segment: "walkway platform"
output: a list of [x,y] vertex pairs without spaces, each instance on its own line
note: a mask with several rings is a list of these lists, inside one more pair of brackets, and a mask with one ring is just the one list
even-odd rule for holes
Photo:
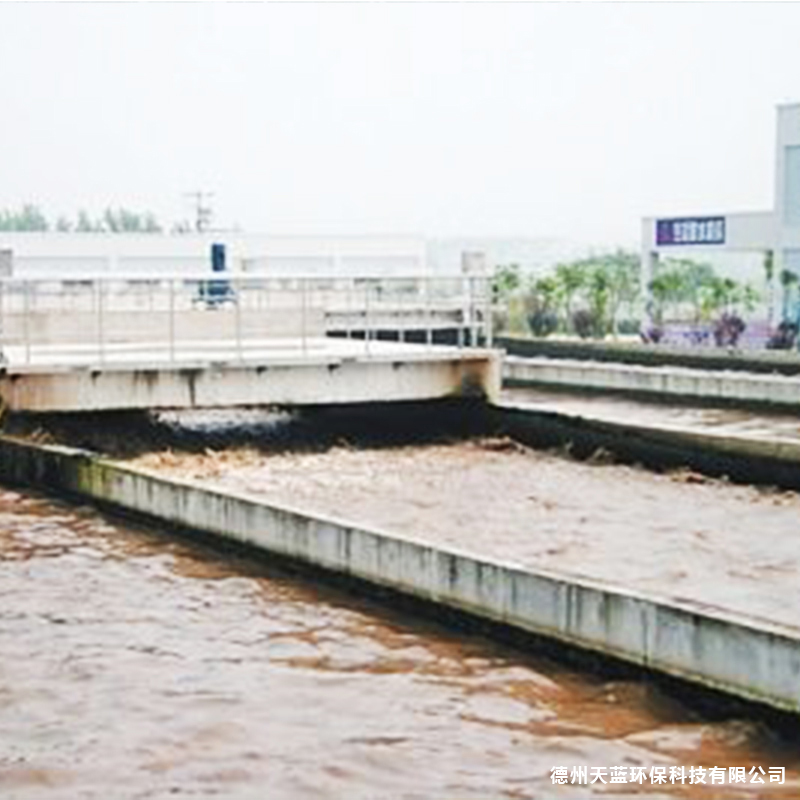
[[729,371],[762,374],[800,375],[800,355],[797,351],[756,349],[748,350],[708,347],[679,347],[663,345],[644,344],[638,339],[627,338],[619,340],[584,340],[572,338],[537,338],[497,335],[494,343],[510,355],[526,358],[538,357],[648,366],[673,366],[712,371]]
[[639,463],[658,470],[666,468],[687,468],[713,476],[725,476],[739,482],[768,485],[800,491],[800,414],[796,408],[757,413],[733,408],[701,407],[605,394],[601,395],[543,388],[505,387],[497,406],[498,423],[513,436],[538,447],[562,447],[568,445],[584,457],[596,451],[607,451],[627,463]]
[[615,395],[602,395],[550,390],[542,388],[507,387],[502,391],[501,405],[539,411],[556,413],[571,418],[606,422],[638,427],[647,427],[719,438],[737,439],[776,444],[788,449],[795,448],[800,463],[800,407],[767,413],[745,410],[658,402]]
[[166,343],[108,343],[100,352],[95,344],[8,346],[3,350],[7,361],[0,372],[0,396],[6,409],[17,412],[60,412],[147,409],[209,408],[235,406],[302,405],[433,400],[456,396],[483,396],[496,399],[500,387],[501,353],[492,350],[320,337],[296,339],[276,338],[269,339],[181,341],[178,354]]
[[784,406],[800,404],[800,378],[788,376],[705,370],[680,367],[650,367],[635,365],[565,359],[508,357],[504,362],[503,378],[510,385],[546,386],[608,391],[671,398],[682,397],[736,404]]

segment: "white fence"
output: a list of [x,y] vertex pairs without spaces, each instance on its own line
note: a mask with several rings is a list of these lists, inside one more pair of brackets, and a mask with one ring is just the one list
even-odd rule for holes
[[491,283],[486,276],[328,277],[249,277],[207,273],[142,279],[134,276],[95,276],[69,280],[0,278],[0,341],[6,361],[37,365],[74,350],[101,363],[118,354],[166,353],[171,362],[202,352],[241,359],[270,344],[309,353],[318,341],[330,335],[360,340],[367,355],[372,341],[380,337],[432,345],[448,330],[451,345],[462,347],[491,342]]

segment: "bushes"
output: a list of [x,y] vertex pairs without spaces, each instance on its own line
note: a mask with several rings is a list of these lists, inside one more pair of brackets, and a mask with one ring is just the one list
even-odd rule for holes
[[713,334],[714,340],[717,347],[736,347],[742,334],[747,326],[740,316],[730,313],[725,313],[714,323]]
[[789,350],[793,348],[797,339],[798,333],[798,324],[788,321],[784,321],[779,324],[777,329],[772,335],[766,345],[767,349],[776,350]]
[[594,337],[601,338],[611,331],[617,333],[616,319],[624,307],[629,317],[635,313],[634,305],[638,303],[639,279],[639,259],[636,253],[619,250],[614,253],[599,255],[557,264],[550,275],[525,281],[517,265],[498,267],[493,280],[494,301],[505,308],[511,318],[510,327],[514,329],[517,318],[517,310],[522,306],[524,313],[520,316],[534,336],[547,336],[559,330],[569,333],[575,332],[583,338]]
[[572,326],[575,332],[581,339],[596,338],[603,338],[605,334],[605,325],[603,320],[597,313],[587,309],[580,309],[572,314]]
[[[501,318],[505,312],[508,329],[519,331],[526,327],[534,336],[544,337],[560,331],[583,338],[603,338],[609,333],[640,334],[640,326],[637,318],[641,312],[639,257],[635,253],[620,250],[613,252],[556,264],[551,274],[536,278],[526,277],[516,264],[497,269],[493,284],[495,304]],[[754,309],[759,300],[758,292],[748,284],[718,275],[711,265],[684,259],[666,258],[650,284],[652,323],[666,334],[670,324],[679,322],[701,327],[722,347],[737,347],[745,328],[743,317]],[[652,342],[659,338],[657,334],[642,337]]]
[[665,333],[664,329],[656,325],[652,325],[648,329],[640,331],[640,336],[643,343],[648,344],[659,344],[664,339]]
[[559,323],[558,316],[554,311],[545,308],[541,308],[530,313],[527,318],[529,327],[534,336],[541,337],[545,337],[557,331]]
[[641,321],[637,319],[623,319],[618,324],[618,333],[624,335],[638,335],[641,330]]

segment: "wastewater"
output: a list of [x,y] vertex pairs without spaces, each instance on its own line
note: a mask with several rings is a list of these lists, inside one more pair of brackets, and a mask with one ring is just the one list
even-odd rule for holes
[[[727,798],[797,797],[800,787],[800,732],[792,724],[718,698],[708,703],[649,677],[579,667],[551,651],[512,647],[429,616],[412,615],[386,600],[367,598],[247,555],[220,552],[182,532],[144,526],[33,492],[0,490],[0,797],[16,800],[106,798],[220,797],[241,800],[327,798],[422,800],[627,796]],[[385,443],[370,453],[389,456],[432,447],[409,441]],[[345,443],[338,429],[324,452],[354,457],[353,436]],[[312,448],[308,453],[275,453],[284,460],[324,457]],[[213,418],[200,417],[186,429],[221,428]],[[505,444],[489,443],[491,458],[508,456]],[[194,455],[168,450],[173,466]],[[310,475],[312,484],[331,472],[329,463]],[[220,450],[197,450],[219,465]],[[372,476],[391,468],[372,465]]]

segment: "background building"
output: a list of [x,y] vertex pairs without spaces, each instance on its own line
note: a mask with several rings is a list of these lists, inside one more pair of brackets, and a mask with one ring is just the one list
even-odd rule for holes
[[18,277],[67,279],[93,275],[114,274],[145,278],[209,271],[211,243],[225,244],[227,268],[233,273],[281,276],[296,275],[424,275],[427,269],[425,239],[411,236],[281,237],[258,234],[217,232],[182,234],[116,233],[0,232],[0,251],[11,254],[14,275]]
[[749,252],[761,253],[770,292],[776,296],[768,304],[770,323],[775,324],[779,313],[786,305],[781,296],[791,291],[800,275],[800,104],[788,104],[777,107],[776,163],[774,205],[773,210],[699,215],[689,213],[667,218],[646,217],[642,224],[642,249],[643,283],[646,288],[658,269],[660,256],[684,256]]

